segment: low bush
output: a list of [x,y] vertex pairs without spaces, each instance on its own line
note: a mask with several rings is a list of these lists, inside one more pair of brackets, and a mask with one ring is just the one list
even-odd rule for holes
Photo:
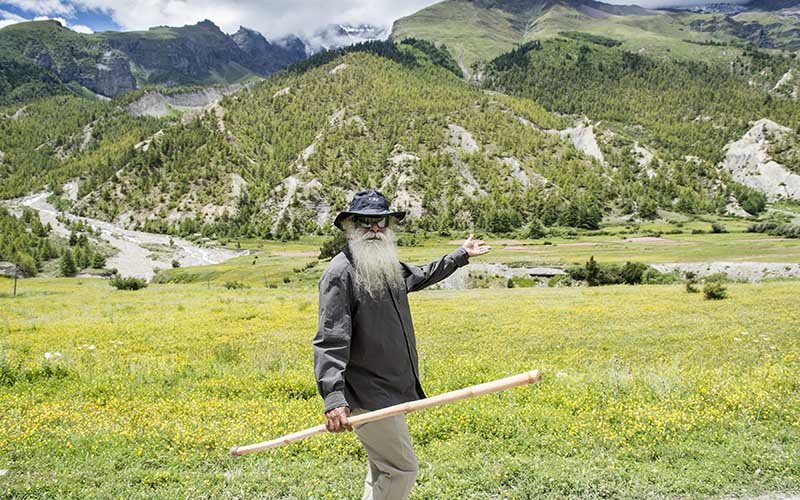
[[239,281],[226,281],[223,286],[227,289],[229,290],[233,290],[244,289],[248,287],[243,283]]
[[705,299],[710,300],[719,300],[723,299],[727,297],[727,289],[722,282],[718,281],[708,281],[703,288],[703,292]]
[[110,285],[119,290],[126,290],[133,291],[148,287],[147,286],[147,282],[143,279],[134,277],[128,277],[116,276],[110,279]]
[[697,275],[692,272],[687,272],[686,275],[685,288],[687,293],[699,293]]
[[623,265],[613,264],[598,264],[592,255],[584,266],[573,266],[567,269],[568,273],[573,280],[584,281],[590,286],[597,286],[619,284],[629,284],[634,285],[638,284],[658,282],[662,274],[643,263],[627,262]]

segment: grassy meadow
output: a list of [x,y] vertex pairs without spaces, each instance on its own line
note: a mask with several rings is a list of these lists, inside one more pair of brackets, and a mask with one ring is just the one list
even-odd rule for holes
[[[682,498],[737,497],[800,490],[800,322],[797,281],[776,282],[728,285],[729,299],[710,302],[678,285],[503,289],[431,290],[411,295],[424,388],[431,395],[537,368],[545,376],[541,383],[407,416],[421,466],[413,498]],[[20,282],[18,297],[10,297],[11,280],[0,281],[0,497],[17,498],[359,498],[367,460],[353,434],[317,436],[283,448],[232,459],[229,447],[259,442],[322,423],[322,405],[313,379],[311,341],[316,329],[316,280],[325,263],[303,269],[320,243],[313,238],[288,244],[269,243],[260,254],[210,268],[177,269],[193,283],[155,284],[137,292],[114,291],[105,280],[37,278]],[[684,244],[652,245],[653,262],[693,259],[799,261],[798,242],[760,241],[765,235],[663,235]],[[549,253],[524,255],[526,262],[580,262],[591,249],[600,261],[641,260],[642,250],[613,235],[582,237],[580,242],[604,242],[593,247],[523,242],[496,243],[491,260],[512,261],[529,248]],[[427,240],[423,247],[402,247],[403,258],[420,263],[452,249],[451,237]],[[248,287],[229,291],[223,283],[241,279]]]

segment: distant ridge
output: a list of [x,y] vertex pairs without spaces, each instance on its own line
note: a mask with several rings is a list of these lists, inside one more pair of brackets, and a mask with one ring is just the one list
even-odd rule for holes
[[7,79],[13,60],[16,67],[36,67],[45,73],[30,71],[14,74],[15,88],[26,85],[38,87],[37,93],[48,92],[40,87],[44,81],[50,90],[58,88],[54,82],[77,85],[102,96],[111,97],[147,85],[202,85],[236,83],[252,78],[265,76],[306,57],[304,47],[299,49],[296,43],[278,44],[269,42],[259,33],[244,28],[231,37],[209,20],[181,27],[157,26],[144,31],[120,32],[104,32],[87,35],[74,32],[62,26],[57,20],[16,23],[0,30],[0,60],[9,62],[0,66],[0,80]]
[[[720,4],[707,8],[691,7],[656,10],[633,5],[615,5],[593,0],[445,0],[395,22],[392,33],[393,40],[416,38],[446,45],[467,74],[472,74],[472,64],[488,61],[528,41],[558,38],[565,33],[583,33],[591,37],[604,37],[616,41],[623,49],[659,55],[667,58],[700,59],[723,63],[730,62],[731,53],[725,46],[742,47],[750,43],[759,48],[797,50],[800,46],[800,21],[794,13],[785,11],[789,6],[799,4],[798,0],[753,0],[746,5]],[[770,11],[759,18],[755,13]]]

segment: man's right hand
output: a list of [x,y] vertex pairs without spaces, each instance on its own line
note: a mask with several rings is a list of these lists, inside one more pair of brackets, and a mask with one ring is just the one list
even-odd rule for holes
[[336,408],[325,413],[326,419],[326,423],[325,425],[328,432],[335,432],[352,431],[353,429],[349,422],[350,408],[347,406]]

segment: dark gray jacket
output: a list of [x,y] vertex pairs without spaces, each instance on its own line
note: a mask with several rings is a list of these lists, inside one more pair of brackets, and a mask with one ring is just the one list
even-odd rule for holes
[[401,263],[406,285],[406,290],[392,290],[376,300],[359,290],[355,278],[351,255],[348,248],[334,257],[323,274],[319,284],[319,325],[313,344],[315,373],[319,392],[324,399],[324,412],[343,406],[374,410],[426,397],[420,384],[416,343],[407,293],[423,289],[448,277],[460,267],[468,264],[468,254],[463,247],[423,267]]

